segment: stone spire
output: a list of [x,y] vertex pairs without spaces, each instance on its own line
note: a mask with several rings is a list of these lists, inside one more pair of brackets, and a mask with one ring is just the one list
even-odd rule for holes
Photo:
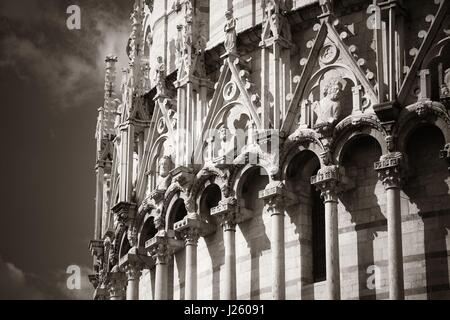
[[116,56],[111,54],[106,56],[105,63],[105,74],[104,97],[104,102],[103,106],[98,109],[98,115],[96,132],[95,136],[97,140],[97,150],[99,155],[103,152],[103,141],[108,139],[109,136],[114,134],[114,119],[117,106],[116,103],[115,87],[116,75],[116,64],[118,60]]

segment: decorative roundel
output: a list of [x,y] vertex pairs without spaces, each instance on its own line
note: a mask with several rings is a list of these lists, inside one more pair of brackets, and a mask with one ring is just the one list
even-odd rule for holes
[[237,98],[239,92],[238,91],[237,85],[234,82],[230,81],[225,86],[223,92],[223,96],[225,100],[229,101]]
[[331,44],[327,45],[326,45],[321,49],[319,57],[320,61],[325,64],[329,64],[334,62],[338,55],[338,50],[336,46]]
[[163,134],[166,130],[167,129],[165,121],[163,117],[162,117],[158,120],[157,125],[157,130],[159,134]]

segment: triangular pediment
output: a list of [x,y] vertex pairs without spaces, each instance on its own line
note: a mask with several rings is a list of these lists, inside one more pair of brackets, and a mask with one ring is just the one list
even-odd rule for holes
[[321,23],[314,26],[314,29],[317,33],[315,39],[309,42],[310,51],[308,57],[300,62],[303,67],[301,76],[295,78],[296,86],[294,92],[289,98],[290,102],[286,119],[282,126],[282,131],[290,133],[300,126],[306,128],[312,128],[321,121],[333,121],[338,122],[344,118],[355,113],[372,112],[372,106],[377,103],[377,97],[374,85],[369,80],[367,75],[360,67],[361,62],[353,54],[351,49],[344,43],[340,33],[335,28],[335,23],[329,19],[322,19]]
[[202,138],[197,144],[195,150],[195,160],[201,159],[205,143],[210,137],[210,130],[216,130],[222,127],[226,128],[233,134],[234,130],[243,129],[251,123],[256,128],[261,128],[261,124],[259,96],[252,91],[253,84],[250,81],[250,62],[241,60],[239,57],[231,54],[225,58],[224,63],[221,68],[219,78],[214,87],[214,93],[212,99],[210,100],[208,112],[202,130]]

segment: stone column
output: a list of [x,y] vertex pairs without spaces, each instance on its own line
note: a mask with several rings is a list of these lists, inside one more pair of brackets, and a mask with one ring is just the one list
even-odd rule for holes
[[182,220],[174,224],[174,229],[177,234],[177,237],[183,239],[185,244],[186,255],[185,272],[185,300],[197,300],[197,247],[199,236],[205,236],[214,232],[215,228],[208,223],[200,219],[198,215],[194,213],[191,213]]
[[198,231],[194,228],[187,230],[185,237],[186,256],[185,291],[185,300],[197,300],[197,245],[199,236]]
[[167,300],[168,294],[168,264],[171,257],[176,249],[181,247],[180,242],[169,236],[166,231],[162,231],[153,238],[146,242],[146,249],[155,262],[155,300]]
[[273,182],[268,185],[265,190],[259,191],[259,198],[264,199],[266,207],[266,212],[271,215],[272,224],[271,241],[272,263],[272,272],[273,276],[272,281],[272,296],[274,300],[281,300],[285,299],[285,241],[284,218],[284,209],[287,198],[286,196],[287,192],[284,188],[284,185],[280,182]]
[[126,268],[127,283],[126,300],[139,300],[139,283],[141,275],[141,270],[140,266],[134,265],[128,265],[127,270]]
[[237,205],[236,204],[236,199],[227,199],[216,207],[211,209],[211,214],[217,218],[223,228],[223,232],[225,252],[225,281],[224,300],[236,300],[236,251],[235,246],[236,216]]
[[109,283],[108,288],[110,300],[124,300],[125,296],[125,292],[126,280],[125,274],[123,272],[119,271],[117,266],[115,266],[112,270],[109,277]]
[[155,300],[167,300],[168,282],[168,272],[169,252],[167,243],[165,243],[162,240],[153,251],[152,257],[155,259]]
[[340,300],[340,274],[339,251],[338,216],[337,203],[338,205],[337,190],[337,186],[341,179],[341,175],[339,167],[334,165],[330,165],[321,168],[316,176],[311,177],[311,183],[319,189],[324,200],[325,210],[325,230],[326,260],[326,270],[327,298],[330,300]]
[[392,300],[400,300],[404,299],[403,263],[402,242],[401,214],[400,197],[400,192],[402,181],[402,169],[403,155],[399,151],[382,156],[379,162],[375,163],[375,170],[378,171],[379,176],[385,187],[387,200],[386,207],[388,238],[388,255],[389,265],[388,269],[389,279],[389,298]]

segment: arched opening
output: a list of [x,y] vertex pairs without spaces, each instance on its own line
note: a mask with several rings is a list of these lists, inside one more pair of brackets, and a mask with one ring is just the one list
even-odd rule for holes
[[207,221],[211,221],[211,217],[210,213],[211,209],[217,206],[222,197],[220,187],[216,184],[211,184],[205,188],[200,199],[200,216]]
[[292,255],[300,259],[300,279],[303,279],[302,298],[314,298],[314,286],[307,285],[325,280],[326,273],[325,246],[325,213],[323,201],[320,193],[310,182],[312,176],[316,175],[320,167],[320,161],[316,154],[309,150],[303,150],[292,159],[286,171],[286,185],[287,189],[298,197],[298,203],[288,208],[287,212],[293,224],[294,230],[286,232],[286,241],[295,241],[299,244],[291,249],[293,253],[286,252],[286,256]]
[[[150,216],[145,220],[138,238],[139,248],[145,248],[145,243],[156,235],[158,231],[154,223],[154,217]],[[150,269],[144,269],[142,273],[142,278],[149,286],[148,290],[144,290],[142,297],[149,300],[154,299],[155,295],[155,282],[156,278],[155,269],[154,267]]]
[[[405,281],[412,278],[420,278],[415,283],[414,291],[426,288],[426,295],[422,298],[435,299],[444,299],[450,297],[449,280],[449,258],[448,253],[450,249],[449,235],[450,225],[450,196],[449,191],[450,180],[446,162],[439,158],[439,150],[443,149],[445,142],[442,132],[436,127],[432,125],[423,125],[416,128],[407,138],[406,149],[409,166],[409,175],[403,190],[408,198],[401,210],[404,215],[408,215],[408,220],[402,223],[404,251],[411,254],[423,255],[425,261],[420,261],[418,266],[412,262],[405,261]],[[415,250],[411,253],[410,242],[415,244]],[[425,278],[421,275],[425,274]]]
[[168,224],[168,230],[173,230],[173,227],[175,223],[180,221],[184,219],[184,218],[187,214],[187,212],[184,201],[183,199],[179,198],[174,203],[170,213]]
[[378,272],[374,274],[374,282],[368,282],[368,277],[373,274],[374,266],[382,266],[381,258],[378,254],[387,246],[386,229],[386,219],[383,212],[385,205],[385,190],[374,168],[374,163],[378,161],[382,154],[382,148],[374,137],[367,135],[359,135],[347,142],[342,151],[341,165],[345,168],[345,175],[351,181],[347,191],[340,194],[338,208],[339,214],[340,242],[340,248],[345,248],[345,252],[355,271],[347,273],[346,278],[351,279],[352,283],[358,284],[358,291],[352,290],[346,290],[345,286],[351,282],[342,282],[343,292],[352,292],[352,295],[344,298],[375,299],[380,292],[381,276],[387,275],[384,269],[382,274]]
[[243,299],[266,299],[270,298],[270,293],[264,293],[262,289],[271,286],[270,278],[271,280],[270,268],[260,267],[265,261],[270,261],[270,251],[271,247],[269,236],[271,220],[270,216],[264,213],[264,201],[259,198],[259,191],[264,190],[269,182],[269,178],[266,171],[261,166],[254,166],[244,171],[240,178],[236,191],[237,198],[240,205],[240,210],[245,210],[251,213],[251,219],[241,222],[236,228],[236,244],[243,243],[248,245],[236,245],[237,270],[241,268],[250,270],[248,273],[237,273],[237,283],[241,284],[237,287],[237,296]]
[[141,233],[139,237],[139,247],[141,248],[145,248],[145,243],[156,235],[158,230],[156,228],[154,224],[154,219],[153,217],[149,217],[145,222],[142,228]]

